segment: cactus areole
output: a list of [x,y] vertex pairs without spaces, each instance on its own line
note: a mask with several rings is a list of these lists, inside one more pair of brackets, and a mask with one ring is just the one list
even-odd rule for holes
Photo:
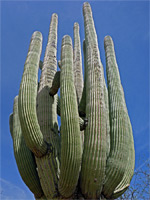
[[[25,64],[21,83],[19,93],[14,99],[14,103],[13,112],[10,116],[9,121],[10,130],[13,141],[14,153],[18,169],[23,180],[27,186],[34,195],[35,199],[47,200],[52,199],[114,199],[119,197],[126,191],[130,184],[134,170],[135,156],[132,129],[125,101],[124,92],[122,87],[112,38],[109,36],[104,37],[104,43],[106,62],[107,86],[105,82],[103,66],[101,61],[96,32],[90,4],[85,1],[83,8],[85,39],[83,42],[84,62],[84,79],[83,81],[81,46],[79,27],[77,22],[73,25],[74,39],[74,45],[70,36],[66,35],[62,38],[61,53],[61,59],[57,63],[57,38],[58,16],[54,13],[51,18],[48,41],[43,62],[40,59],[42,47],[42,34],[37,31],[33,33],[30,44]],[[57,119],[58,114],[61,118],[61,126],[59,127]],[[41,69],[41,76],[38,84],[38,70]],[[59,65],[60,71],[57,72],[57,65]],[[60,95],[58,96],[58,91],[60,87]]]

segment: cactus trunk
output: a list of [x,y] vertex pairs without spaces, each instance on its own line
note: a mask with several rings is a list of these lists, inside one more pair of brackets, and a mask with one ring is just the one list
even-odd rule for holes
[[[135,159],[134,144],[131,123],[129,118],[115,54],[113,42],[111,36],[106,36],[104,40],[106,63],[107,86],[105,82],[103,66],[100,57],[96,32],[91,8],[89,3],[85,2],[83,8],[85,39],[83,42],[84,64],[84,80],[83,82],[81,47],[79,28],[79,24],[74,22],[74,47],[72,47],[72,40],[70,36],[66,35],[62,38],[61,52],[61,59],[58,63],[60,71],[57,71],[57,61],[56,57],[57,51],[57,36],[58,16],[54,13],[51,18],[48,40],[43,63],[40,58],[42,47],[42,34],[37,31],[33,33],[25,65],[19,92],[19,96],[14,99],[14,103],[13,112],[10,116],[9,121],[10,131],[13,141],[14,153],[18,169],[23,180],[35,197],[40,200],[61,199],[112,199],[117,198],[123,194],[129,186],[133,175]],[[59,114],[61,122],[59,131],[57,117]],[[41,68],[41,76],[38,84],[38,71]]]

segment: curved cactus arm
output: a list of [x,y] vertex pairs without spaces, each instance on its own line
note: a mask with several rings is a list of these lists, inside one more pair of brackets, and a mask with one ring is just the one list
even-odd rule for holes
[[59,141],[58,128],[57,115],[56,111],[57,107],[56,95],[52,96],[49,95],[50,89],[52,86],[53,80],[57,70],[57,61],[56,57],[57,51],[57,36],[58,18],[57,14],[54,13],[51,18],[50,26],[49,31],[48,40],[45,53],[41,75],[40,80],[40,84],[37,96],[37,114],[39,125],[45,141],[46,141],[50,148],[46,155],[41,158],[40,159],[36,158],[36,162],[38,166],[38,172],[43,190],[45,195],[47,199],[51,199],[55,198],[58,194],[57,187],[59,175],[59,160],[58,155]]
[[51,86],[49,94],[52,96],[54,96],[58,91],[60,87],[60,71],[57,71],[55,75],[52,83],[52,88]]
[[84,60],[84,85],[81,99],[78,110],[79,110],[79,113],[80,117],[85,117],[86,115],[85,110],[86,112],[86,48],[85,39],[83,42],[83,46]]
[[24,70],[20,87],[19,94],[18,103],[19,111],[19,115],[21,126],[25,141],[29,149],[38,157],[40,157],[47,153],[47,145],[44,141],[42,133],[41,133],[37,118],[36,111],[36,101],[38,82],[38,71],[39,63],[42,47],[42,36],[40,32],[34,32],[32,36],[30,45],[26,61],[24,66]]
[[[134,146],[131,126],[128,114],[124,97],[124,93],[121,84],[119,72],[117,64],[115,55],[113,42],[110,36],[106,36],[104,40],[104,44],[106,57],[106,64],[107,78],[109,98],[109,104],[110,126],[110,141],[111,141],[109,157],[108,157],[106,169],[106,177],[103,190],[104,195],[109,199],[116,189],[117,192],[118,187],[124,189],[129,183],[132,177],[134,169]],[[126,185],[123,184],[126,182]]]
[[55,74],[57,70],[57,61],[56,57],[57,51],[57,33],[58,21],[58,17],[56,13],[53,13],[51,19],[50,27],[49,31],[48,42],[46,48],[43,64],[42,71],[40,79],[40,84],[39,93],[46,85],[50,87],[52,86],[52,84]]
[[82,65],[81,48],[80,38],[79,31],[79,25],[76,21],[76,23],[74,23],[74,42],[73,57],[73,61],[74,77],[74,82],[76,91],[77,99],[78,104],[79,104],[82,96],[83,86],[83,82]]
[[64,36],[62,40],[61,59],[61,63],[62,65],[61,70],[60,81],[61,111],[61,158],[60,177],[58,187],[60,194],[64,197],[70,197],[74,192],[76,188],[78,182],[79,174],[81,166],[82,148],[82,143],[78,118],[79,118],[78,111],[76,96],[75,87],[74,88],[73,67],[73,55],[72,42],[70,37],[68,36]]
[[104,81],[102,65],[100,59],[97,40],[92,14],[91,8],[89,3],[84,3],[83,7],[84,23],[85,31],[86,53],[86,61],[87,59],[86,68],[86,116],[88,120],[88,125],[85,130],[84,147],[82,162],[80,184],[81,190],[86,198],[95,199],[100,198],[100,196],[105,176],[106,156],[106,121],[105,123],[106,118],[104,96],[104,84],[103,79]]
[[113,193],[112,198],[117,198],[123,194],[128,188],[129,186],[134,173],[135,158],[134,143],[132,132],[132,129],[130,121],[129,116],[127,116],[128,120],[129,128],[128,126],[129,130],[128,128],[129,133],[128,144],[129,151],[128,160],[127,166],[122,180],[117,187],[116,187],[114,192]]
[[43,198],[45,199],[43,191],[41,187],[40,182],[36,168],[37,168],[34,156],[33,154],[26,145],[23,137],[21,128],[20,123],[18,112],[18,96],[16,96],[14,100],[13,112],[14,113],[10,115],[10,130],[12,137],[13,141],[14,153],[18,169],[23,180],[28,187],[35,196],[35,197],[39,199]]
[[84,148],[82,162],[82,166],[80,184],[81,190],[86,198],[95,199],[100,197],[101,192],[105,175],[106,157],[106,127],[105,118],[104,97],[102,79],[101,80],[101,84],[99,84],[99,77],[100,71],[95,70],[97,66],[95,55],[91,52],[93,48],[88,48],[87,53],[88,62],[87,63],[87,72],[86,95],[86,114],[88,121],[88,125],[85,130],[84,139]]

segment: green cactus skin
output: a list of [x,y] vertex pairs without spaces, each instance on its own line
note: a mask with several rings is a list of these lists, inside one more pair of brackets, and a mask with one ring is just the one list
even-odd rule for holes
[[109,104],[110,126],[110,140],[111,140],[109,157],[108,157],[106,169],[106,177],[103,190],[104,195],[108,198],[110,198],[114,192],[114,194],[121,191],[128,187],[129,184],[133,175],[134,169],[134,145],[133,141],[132,130],[128,114],[124,97],[124,93],[121,84],[118,68],[115,55],[113,42],[110,36],[106,36],[104,42],[106,58],[106,64],[107,78],[109,98]]
[[58,155],[59,139],[58,130],[57,113],[56,111],[57,107],[57,103],[56,96],[50,96],[49,94],[57,68],[57,62],[56,58],[57,50],[57,34],[58,18],[57,14],[54,13],[51,18],[48,41],[43,62],[43,65],[40,80],[40,84],[37,96],[37,112],[38,122],[45,141],[46,141],[49,147],[50,147],[48,153],[40,159],[36,158],[36,162],[38,167],[38,172],[43,190],[45,195],[48,199],[52,199],[57,197],[58,193],[57,187],[58,183],[59,173],[59,160]]
[[[52,15],[49,32],[48,41],[45,53],[44,62],[40,61],[42,45],[42,37],[41,33],[37,31],[33,33],[25,65],[19,92],[19,96],[15,98],[13,112],[10,116],[9,121],[10,130],[13,140],[15,158],[21,176],[25,183],[34,194],[36,200],[57,199],[113,199],[117,198],[125,192],[129,186],[133,175],[135,160],[134,144],[131,125],[125,101],[123,89],[121,84],[119,72],[116,60],[113,41],[109,35],[105,37],[104,42],[106,61],[106,69],[108,90],[105,82],[103,66],[101,62],[96,32],[90,4],[85,1],[83,8],[85,39],[83,42],[84,64],[84,87],[83,84],[81,54],[81,48],[78,23],[74,23],[74,50],[72,47],[72,39],[67,35],[62,38],[61,59],[58,64],[61,71],[57,72],[57,62],[56,56],[57,52],[57,35],[58,17],[55,13]],[[60,132],[58,130],[57,113],[61,118],[61,123]],[[41,69],[41,75],[39,85],[38,82],[38,69]],[[57,93],[60,86],[60,99]]]
[[61,68],[60,83],[61,83],[60,87],[61,109],[61,156],[60,177],[58,187],[60,194],[64,197],[70,197],[74,192],[76,188],[78,182],[79,174],[81,166],[82,152],[82,143],[78,118],[79,118],[77,106],[76,95],[74,84],[73,71],[73,55],[72,42],[70,37],[66,35],[67,36],[64,36],[62,40],[61,59]]
[[28,53],[26,61],[24,66],[24,70],[22,79],[19,92],[18,105],[19,115],[22,132],[27,145],[30,150],[38,157],[40,157],[47,153],[47,146],[45,142],[44,141],[42,133],[41,133],[36,114],[36,98],[38,83],[37,84],[39,62],[41,53],[42,45],[42,36],[40,32],[34,32],[32,36]]
[[76,90],[77,100],[77,101],[79,105],[82,96],[83,86],[83,81],[82,68],[82,64],[81,49],[81,45],[79,31],[79,25],[76,21],[76,23],[74,23],[74,42],[73,57],[73,61],[74,77],[74,82]]
[[106,156],[106,136],[105,109],[104,94],[103,71],[99,55],[99,51],[98,49],[96,35],[90,6],[88,3],[84,3],[83,8],[84,21],[85,31],[86,53],[87,66],[86,73],[86,116],[88,120],[88,125],[85,130],[84,147],[82,162],[82,167],[80,185],[82,192],[86,198],[95,199],[100,198],[100,196],[105,176]]
[[29,150],[25,143],[22,133],[18,112],[18,96],[16,96],[14,100],[13,114],[11,115],[10,116],[10,131],[12,136],[13,142],[14,153],[18,169],[23,180],[28,187],[35,196],[35,198],[42,199],[44,198],[45,200],[44,194],[41,187],[40,182],[36,168],[37,168],[35,160],[33,153]]

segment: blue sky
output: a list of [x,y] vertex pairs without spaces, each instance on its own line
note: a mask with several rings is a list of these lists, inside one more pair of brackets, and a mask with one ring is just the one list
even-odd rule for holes
[[[80,30],[81,42],[84,38],[84,33],[82,9],[83,1],[1,1],[1,8],[1,75],[1,166],[0,191],[2,199],[33,199],[33,196],[23,182],[18,172],[13,153],[13,145],[9,130],[9,115],[13,109],[13,99],[18,93],[23,71],[24,64],[26,57],[32,33],[37,30],[43,33],[43,48],[41,60],[43,60],[47,39],[50,21],[51,16],[54,12],[58,14],[58,52],[57,59],[60,60],[60,50],[62,37],[68,33],[73,39],[73,26],[74,22],[78,22],[80,26]],[[111,35],[114,41],[117,59],[122,83],[124,89],[126,102],[132,125],[135,144],[136,162],[135,168],[137,168],[144,162],[138,162],[140,156],[146,160],[149,158],[149,1],[89,1],[92,7],[96,30],[97,32],[101,59],[106,72],[104,46],[103,42],[106,35]]]

